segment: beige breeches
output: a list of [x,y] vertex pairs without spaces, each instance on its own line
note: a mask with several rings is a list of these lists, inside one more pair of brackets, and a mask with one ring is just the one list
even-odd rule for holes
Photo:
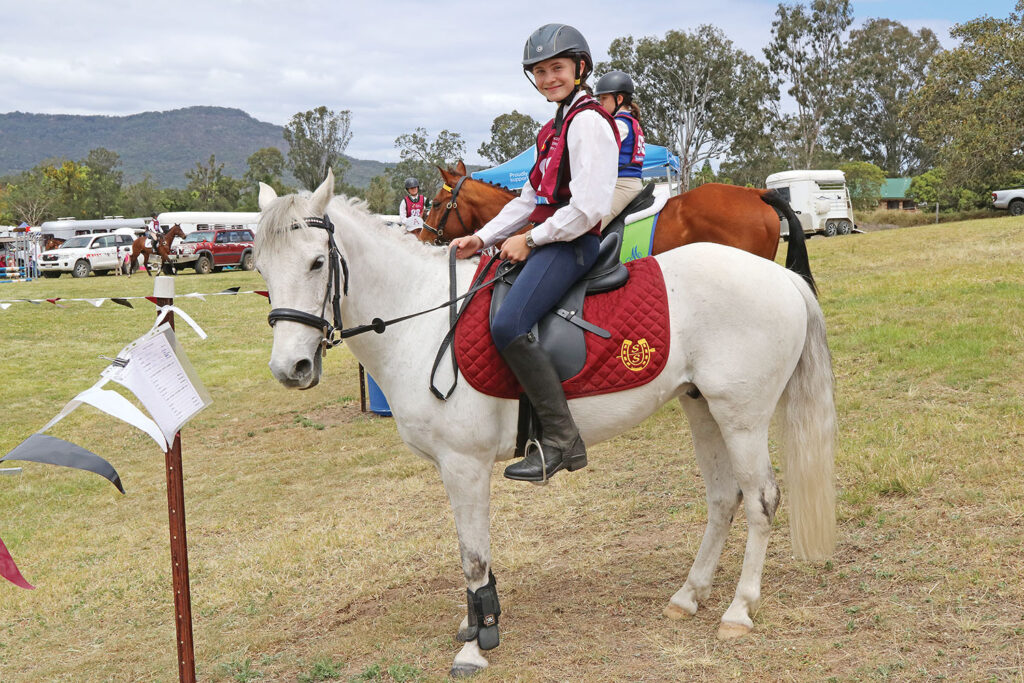
[[611,212],[602,221],[601,225],[602,229],[613,219],[639,194],[643,187],[641,179],[637,178],[625,178],[621,177],[617,179],[614,191]]

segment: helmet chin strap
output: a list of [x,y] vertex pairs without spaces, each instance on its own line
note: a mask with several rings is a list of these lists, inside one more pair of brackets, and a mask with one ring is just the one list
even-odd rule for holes
[[556,135],[560,133],[566,108],[570,105],[580,89],[581,85],[581,79],[580,60],[574,58],[574,85],[570,92],[559,104],[554,121],[554,127]]

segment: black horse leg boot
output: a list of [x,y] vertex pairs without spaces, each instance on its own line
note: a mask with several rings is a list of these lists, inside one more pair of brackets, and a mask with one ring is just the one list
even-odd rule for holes
[[506,478],[525,481],[543,482],[562,469],[573,471],[585,467],[587,463],[586,449],[570,413],[560,380],[548,354],[535,342],[532,334],[525,334],[514,339],[501,353],[527,394],[540,420],[541,432],[541,449],[531,448],[522,460],[507,467],[503,473]]

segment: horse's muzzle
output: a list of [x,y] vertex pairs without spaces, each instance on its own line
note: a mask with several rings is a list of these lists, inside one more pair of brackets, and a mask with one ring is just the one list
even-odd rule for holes
[[321,353],[315,353],[311,356],[294,357],[280,359],[273,353],[269,364],[272,374],[281,384],[289,388],[304,389],[312,388],[320,382],[321,368]]

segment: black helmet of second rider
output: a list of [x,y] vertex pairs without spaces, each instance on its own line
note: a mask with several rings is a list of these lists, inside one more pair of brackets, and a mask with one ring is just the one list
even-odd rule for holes
[[603,75],[597,82],[593,94],[599,98],[603,95],[608,95],[614,98],[614,109],[608,113],[613,115],[622,108],[628,108],[632,104],[632,100],[635,90],[634,84],[630,76],[624,72],[615,70]]
[[[552,23],[540,27],[531,34],[524,47],[522,66],[527,74],[531,73],[534,66],[544,61],[558,57],[567,57],[573,60],[575,72],[575,86],[569,96],[560,102],[571,101],[580,87],[585,87],[585,81],[594,68],[589,45],[581,33],[575,28],[566,24]],[[585,64],[580,67],[581,59]]]

